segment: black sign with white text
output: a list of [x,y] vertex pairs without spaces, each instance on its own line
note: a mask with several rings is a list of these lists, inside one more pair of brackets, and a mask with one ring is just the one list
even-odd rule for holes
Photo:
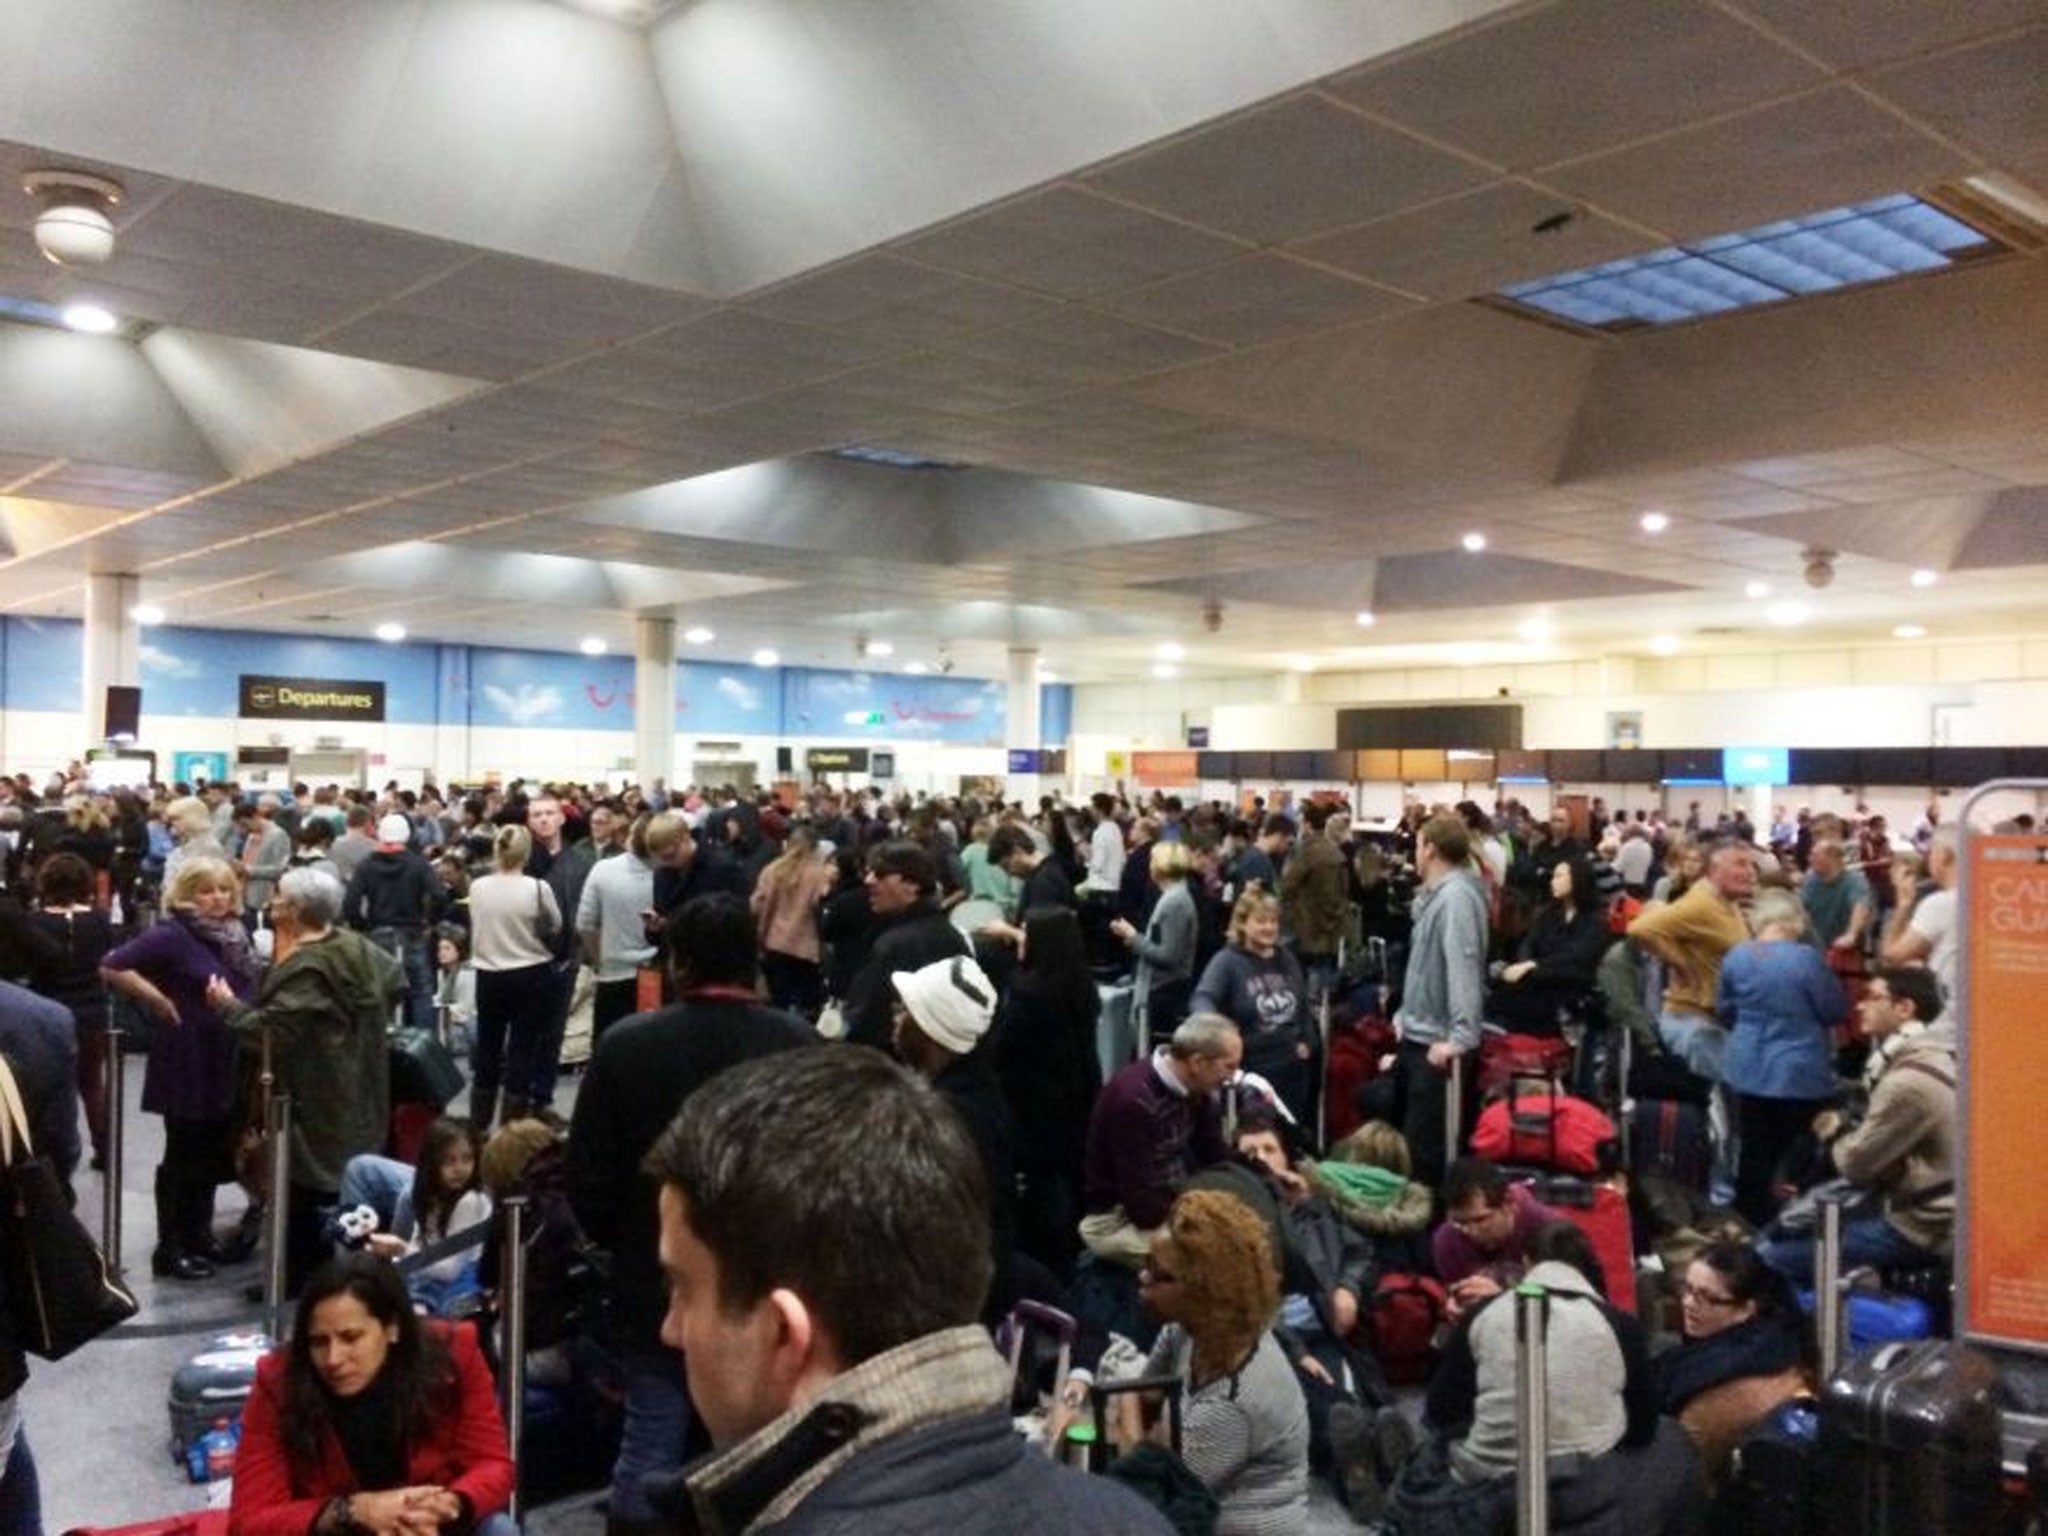
[[382,722],[385,717],[385,685],[382,681],[293,678],[243,674],[239,680],[239,713],[241,718]]

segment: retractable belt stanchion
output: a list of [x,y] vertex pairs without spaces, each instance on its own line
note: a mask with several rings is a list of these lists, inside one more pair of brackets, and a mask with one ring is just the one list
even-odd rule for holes
[[[525,1234],[528,1196],[511,1194],[500,1204],[501,1228],[500,1295],[503,1417],[516,1469],[523,1439],[527,1325],[527,1280]],[[516,1479],[509,1512],[516,1521],[522,1515],[522,1502]]]
[[1462,1129],[1463,1097],[1462,1081],[1465,1061],[1464,1054],[1460,1052],[1451,1058],[1445,1081],[1445,1166],[1458,1158]]
[[123,1032],[111,1024],[104,1034],[107,1057],[107,1101],[102,1200],[102,1246],[111,1272],[118,1274],[122,1271],[121,1239],[121,1218],[124,1142],[123,1138],[124,1080]]
[[1547,1346],[1548,1296],[1542,1285],[1525,1281],[1513,1292],[1516,1315],[1516,1536],[1547,1536],[1549,1528],[1548,1495],[1549,1432],[1547,1418]]
[[265,1220],[264,1331],[274,1340],[283,1340],[286,1308],[289,1180],[292,1107],[289,1095],[277,1094],[270,1099],[266,1122],[270,1178]]
[[1329,1121],[1328,1087],[1332,1026],[1332,1005],[1330,989],[1325,987],[1317,1005],[1317,1023],[1320,1045],[1317,1061],[1317,1068],[1322,1080],[1312,1086],[1317,1109],[1316,1146],[1321,1148],[1327,1145]]
[[1838,1198],[1824,1198],[1819,1203],[1819,1227],[1814,1269],[1816,1320],[1820,1373],[1823,1381],[1832,1378],[1841,1360],[1843,1292],[1841,1270],[1842,1224],[1843,1206]]

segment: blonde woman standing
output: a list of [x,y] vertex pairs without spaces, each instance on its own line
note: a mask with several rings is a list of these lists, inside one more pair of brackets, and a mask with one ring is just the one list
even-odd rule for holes
[[476,974],[476,1036],[469,1118],[480,1134],[487,1134],[496,1115],[502,1087],[506,1122],[551,1106],[536,1099],[537,1085],[552,1078],[552,1064],[538,1059],[551,1037],[552,1014],[560,992],[553,978],[554,938],[564,920],[548,883],[524,873],[533,846],[526,828],[510,825],[499,828],[493,840],[493,872],[473,881],[469,893],[471,957]]

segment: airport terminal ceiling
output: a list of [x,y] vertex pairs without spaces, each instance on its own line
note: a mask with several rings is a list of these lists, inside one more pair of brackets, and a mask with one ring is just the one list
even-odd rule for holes
[[[108,0],[6,0],[0,40],[0,610],[76,615],[86,573],[130,571],[174,623],[354,636],[395,621],[419,637],[573,649],[587,635],[630,650],[634,613],[672,614],[711,657],[846,666],[863,636],[912,661],[1000,677],[1005,647],[1028,643],[1073,681],[1142,677],[1168,643],[1191,674],[1786,646],[1907,634],[2039,632],[2048,596],[2048,19],[2037,0],[1428,0],[1342,7],[1319,0],[712,1],[641,5],[518,0],[302,0],[139,8]],[[39,254],[24,174],[55,167],[117,180],[112,260],[60,268]],[[61,311],[99,304],[116,329],[75,334]],[[1617,326],[1587,291],[1636,307]]]

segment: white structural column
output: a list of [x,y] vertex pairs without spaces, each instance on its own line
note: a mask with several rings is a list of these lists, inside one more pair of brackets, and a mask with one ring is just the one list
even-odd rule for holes
[[86,577],[83,615],[82,715],[85,744],[89,747],[102,745],[105,735],[105,691],[109,687],[139,685],[139,627],[131,612],[136,604],[140,581],[132,574],[97,574]]
[[675,626],[672,617],[641,616],[636,621],[635,707],[635,771],[638,782],[648,788],[657,780],[674,789],[675,743]]
[[[1041,712],[1039,668],[1040,652],[1034,647],[1013,647],[1008,652],[1007,692],[1004,741],[1007,749],[1037,751],[1041,746]],[[1010,795],[1034,804],[1040,787],[1039,774],[1008,774],[1007,782]]]

